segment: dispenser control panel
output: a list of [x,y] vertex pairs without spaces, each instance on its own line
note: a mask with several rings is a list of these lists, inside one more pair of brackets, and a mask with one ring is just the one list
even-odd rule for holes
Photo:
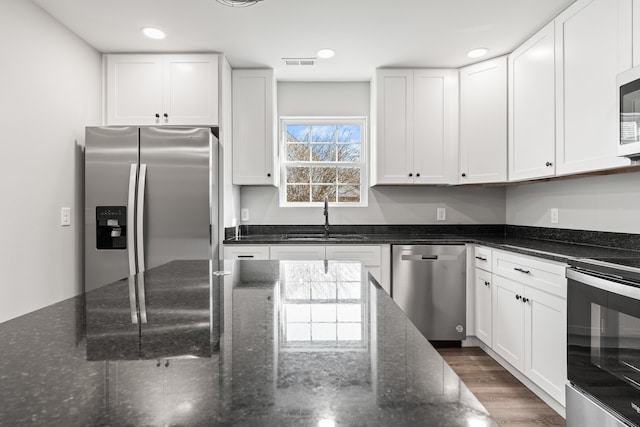
[[96,249],[108,250],[123,249],[127,249],[127,223],[126,206],[96,206]]

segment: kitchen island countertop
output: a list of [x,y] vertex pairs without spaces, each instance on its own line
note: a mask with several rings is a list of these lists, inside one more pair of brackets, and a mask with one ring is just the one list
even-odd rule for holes
[[226,425],[295,426],[366,425],[493,426],[497,425],[475,397],[387,295],[357,262],[315,261],[176,261],[0,324],[0,425]]

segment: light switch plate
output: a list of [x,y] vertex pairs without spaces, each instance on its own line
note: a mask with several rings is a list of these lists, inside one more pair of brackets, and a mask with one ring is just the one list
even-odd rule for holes
[[557,224],[559,221],[559,209],[557,208],[551,208],[550,211],[550,220],[552,224]]
[[446,208],[437,208],[437,220],[440,221],[445,221],[446,219]]
[[242,208],[241,211],[241,221],[248,221],[249,219],[249,209],[247,208]]
[[63,226],[70,226],[71,224],[71,209],[68,207],[62,207],[61,210],[60,225]]

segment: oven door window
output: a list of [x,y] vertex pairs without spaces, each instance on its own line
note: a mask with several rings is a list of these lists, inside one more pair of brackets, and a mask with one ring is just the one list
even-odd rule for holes
[[569,380],[607,405],[620,415],[636,424],[640,424],[640,304],[637,300],[601,290],[569,279],[568,286],[568,334],[567,338],[568,352],[568,374]]

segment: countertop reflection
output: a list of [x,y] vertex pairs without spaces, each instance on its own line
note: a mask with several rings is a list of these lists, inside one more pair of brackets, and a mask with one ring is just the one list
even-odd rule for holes
[[366,425],[493,426],[497,425],[467,388],[388,296],[357,262],[331,261],[175,261],[138,276],[122,280],[0,325],[0,425],[314,425]]

